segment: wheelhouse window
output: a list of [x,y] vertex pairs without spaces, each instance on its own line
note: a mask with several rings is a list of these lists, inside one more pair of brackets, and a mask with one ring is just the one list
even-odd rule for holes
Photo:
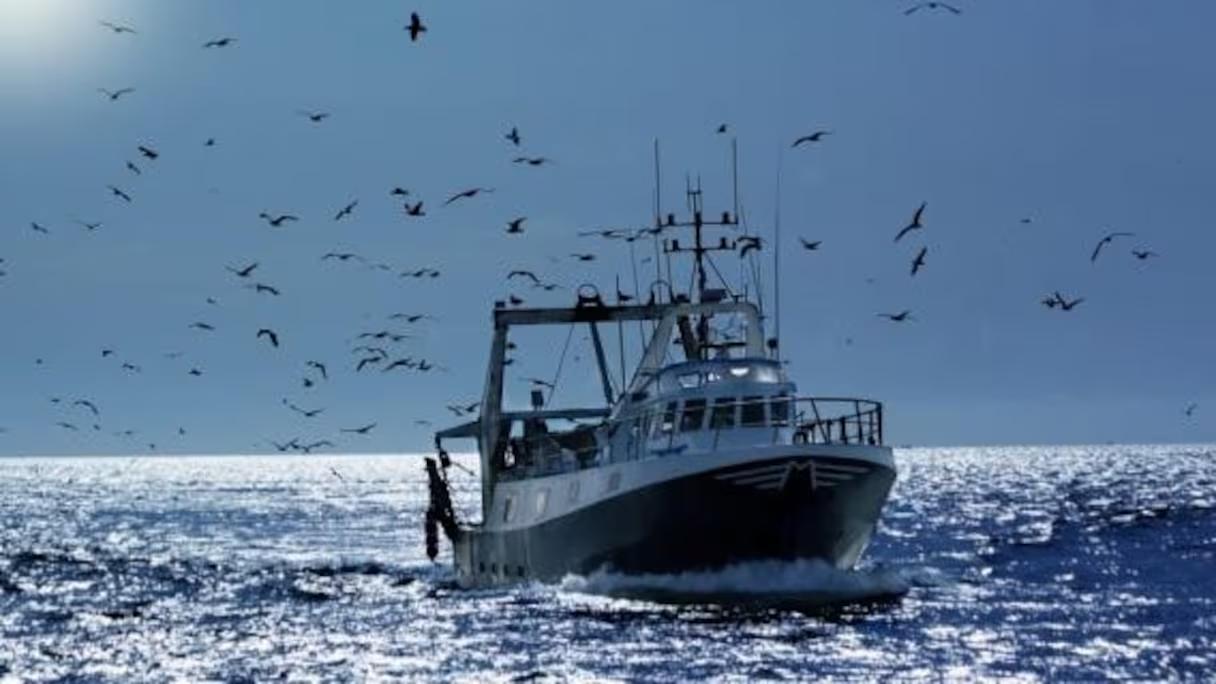
[[700,430],[703,423],[706,411],[707,399],[689,399],[685,401],[680,422],[680,431],[684,432]]
[[737,403],[735,397],[718,397],[714,401],[711,413],[710,422],[710,430],[734,428],[736,421],[736,407]]
[[669,402],[662,411],[662,413],[654,423],[654,436],[659,436],[669,434],[674,431],[678,404],[677,402]]
[[792,400],[789,395],[783,394],[772,399],[770,406],[770,412],[772,425],[784,427],[790,425],[790,417]]
[[750,396],[743,398],[740,414],[740,425],[743,427],[749,427],[762,426],[766,424],[765,408],[766,404],[763,396]]

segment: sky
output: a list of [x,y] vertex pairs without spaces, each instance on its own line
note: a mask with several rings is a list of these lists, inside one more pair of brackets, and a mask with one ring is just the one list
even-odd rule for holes
[[[748,230],[781,252],[779,328],[789,372],[803,394],[869,397],[884,402],[888,443],[913,445],[1216,442],[1216,278],[1211,193],[1216,174],[1213,3],[1199,0],[1147,4],[1122,0],[955,1],[959,15],[884,0],[751,3],[724,0],[464,2],[174,0],[0,0],[0,454],[264,453],[278,442],[331,440],[340,452],[428,451],[433,430],[460,421],[443,406],[478,400],[487,368],[492,302],[513,293],[535,306],[570,306],[573,290],[542,291],[505,281],[510,269],[527,268],[568,287],[591,282],[606,294],[632,279],[626,246],[576,234],[596,227],[646,228],[653,221],[654,140],[660,141],[664,210],[682,210],[685,177],[701,177],[708,213],[731,208],[730,140],[739,146],[739,197]],[[508,401],[526,403],[528,375],[552,378],[565,341],[560,333],[520,344]],[[434,370],[355,371],[357,335],[386,329],[412,335],[391,347],[393,358],[427,359]],[[570,400],[596,396],[590,353],[581,334],[573,337],[557,390]],[[1067,313],[1040,303],[1054,290],[1085,300]],[[406,217],[397,186],[424,202],[425,217]],[[924,201],[923,229],[893,241]],[[451,194],[474,186],[495,191],[441,207]],[[1112,241],[1093,262],[1094,244],[1110,230],[1135,233]],[[428,28],[414,43],[404,29],[413,10]],[[895,324],[875,314],[906,309],[915,320]],[[330,252],[356,252],[368,262],[321,260]],[[790,148],[795,137],[829,129],[819,142]],[[411,324],[387,320],[392,312],[434,316]],[[520,153],[554,160],[536,167],[511,162]],[[274,229],[260,212],[300,217]],[[924,270],[908,275],[918,248],[928,248]],[[264,326],[278,333],[279,348],[254,335]],[[441,271],[437,278],[398,277],[423,267]],[[524,234],[508,235],[506,223],[522,215]],[[514,125],[523,139],[518,150],[503,136]],[[255,281],[276,287],[278,296],[244,287]],[[258,262],[248,280],[227,271]],[[137,33],[114,33],[100,21],[133,27]],[[352,215],[335,222],[337,210],[358,200]],[[569,257],[588,250],[600,255],[588,264]],[[803,250],[797,238],[822,241],[817,251]],[[97,91],[135,88],[114,100]],[[327,381],[305,363],[326,364]],[[374,423],[365,435],[340,432]],[[301,111],[331,115],[313,123]]]

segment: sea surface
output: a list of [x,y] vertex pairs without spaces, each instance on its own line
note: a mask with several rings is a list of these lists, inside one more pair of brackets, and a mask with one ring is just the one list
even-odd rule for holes
[[[571,681],[1195,681],[1216,677],[1216,446],[1104,446],[897,450],[901,476],[860,571],[844,576],[811,564],[747,566],[712,575],[648,578],[656,591],[870,590],[900,596],[827,611],[781,606],[671,605],[618,597],[630,580],[603,575],[494,591],[464,592],[453,588],[446,543],[438,565],[425,559],[422,520],[427,497],[420,456],[305,456],[0,459],[0,682]],[[469,517],[477,505],[475,478],[453,471],[458,508]]]

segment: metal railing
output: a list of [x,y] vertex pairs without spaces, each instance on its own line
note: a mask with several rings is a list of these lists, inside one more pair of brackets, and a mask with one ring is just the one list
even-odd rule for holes
[[[717,404],[714,397],[704,397],[708,404],[691,410],[699,415],[693,425],[683,424],[688,405],[684,404],[673,414],[666,414],[662,408],[624,419],[606,422],[609,438],[605,444],[589,443],[594,433],[556,432],[511,439],[508,446],[509,465],[500,472],[503,477],[524,477],[563,472],[598,465],[601,452],[608,448],[608,458],[613,462],[674,455],[690,449],[697,451],[716,451],[726,443],[733,448],[741,446],[767,446],[780,444],[845,445],[883,445],[883,411],[881,402],[856,398],[770,396],[749,401],[740,399]],[[619,437],[622,430],[626,431],[626,438]],[[731,407],[729,415],[722,410]]]

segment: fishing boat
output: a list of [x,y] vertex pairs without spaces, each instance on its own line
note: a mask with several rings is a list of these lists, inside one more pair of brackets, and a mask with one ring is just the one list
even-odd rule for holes
[[[737,210],[704,216],[699,182],[687,189],[689,217],[679,219],[656,208],[654,225],[636,233],[654,241],[659,271],[648,296],[608,304],[594,287],[583,286],[570,307],[519,308],[496,302],[484,392],[475,418],[435,434],[436,456],[425,459],[431,497],[425,524],[428,557],[438,556],[440,529],[450,542],[457,585],[472,588],[607,572],[629,575],[665,575],[718,570],[743,562],[820,560],[837,569],[853,569],[868,546],[897,475],[892,449],[883,442],[883,404],[870,399],[802,396],[782,361],[777,336],[767,337],[758,288],[726,283],[712,256],[722,252],[734,261],[758,256],[761,239],[744,234]],[[560,408],[552,407],[552,387],[533,387],[528,408],[514,411],[504,404],[504,386],[513,332],[540,326],[587,329],[603,401]],[[461,521],[451,498],[449,440],[474,440],[480,457],[480,520]],[[615,377],[605,342],[605,329],[642,331],[632,372]],[[680,293],[668,283],[688,274],[689,291]],[[714,242],[706,235],[711,229],[725,233]]]

